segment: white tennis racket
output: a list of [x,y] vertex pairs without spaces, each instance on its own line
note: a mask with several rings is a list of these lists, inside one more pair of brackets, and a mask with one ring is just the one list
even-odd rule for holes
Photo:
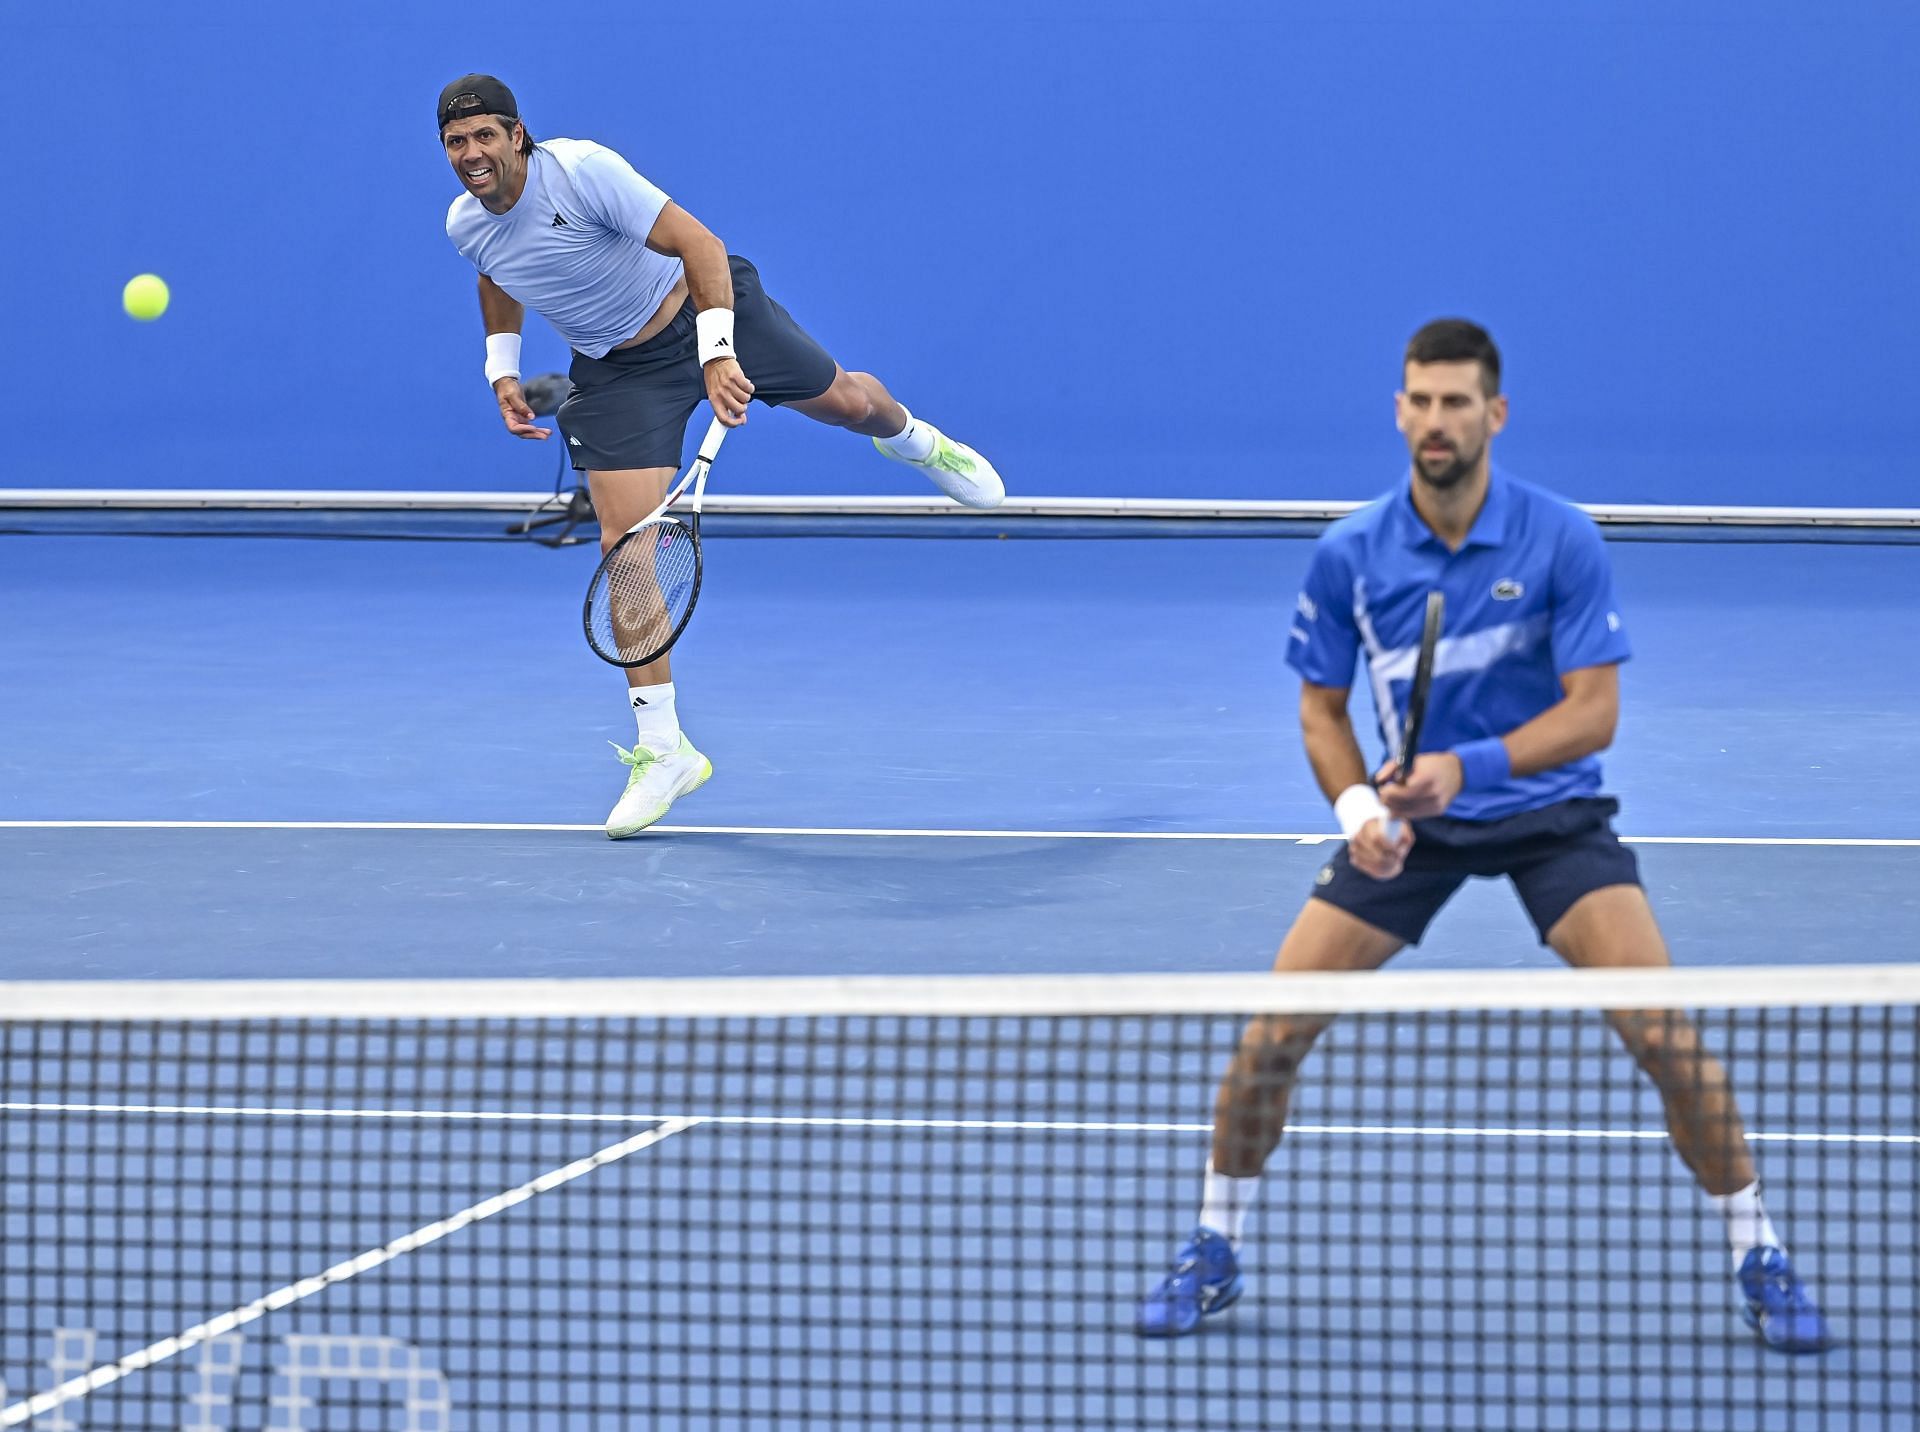
[[[711,423],[694,462],[656,510],[633,526],[604,554],[593,575],[584,607],[583,621],[588,642],[596,654],[609,663],[628,668],[648,665],[668,653],[686,629],[700,592],[703,570],[699,525],[708,473],[728,430],[716,416]],[[684,520],[669,511],[691,485],[693,492]]]

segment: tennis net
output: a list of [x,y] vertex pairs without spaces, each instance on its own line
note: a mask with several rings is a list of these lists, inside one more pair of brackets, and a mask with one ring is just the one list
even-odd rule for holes
[[[0,1427],[181,1429],[996,1428],[1911,1428],[1920,1409],[1920,966],[1668,972],[658,981],[82,983],[0,985]],[[1728,1233],[1668,1141],[1661,1099],[1599,1010],[1684,1011],[1730,1075],[1775,1223],[1832,1324],[1832,1347],[1800,1358],[1766,1351],[1737,1314]],[[1271,1160],[1241,1249],[1247,1293],[1188,1338],[1140,1339],[1135,1311],[1196,1221],[1217,1086],[1250,1019],[1297,1029],[1337,1011],[1294,1079],[1287,1135]]]

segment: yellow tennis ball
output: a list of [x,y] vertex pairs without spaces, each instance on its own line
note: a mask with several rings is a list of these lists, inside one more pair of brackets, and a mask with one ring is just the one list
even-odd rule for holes
[[136,320],[149,321],[162,317],[168,306],[170,295],[166,282],[155,274],[145,273],[135,276],[127,282],[123,290],[123,306],[128,315]]

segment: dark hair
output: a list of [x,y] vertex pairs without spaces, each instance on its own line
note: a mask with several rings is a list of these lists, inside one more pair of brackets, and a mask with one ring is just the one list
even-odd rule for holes
[[522,119],[516,116],[498,115],[488,116],[497,120],[506,128],[509,135],[516,124],[521,128],[521,141],[515,148],[516,152],[523,157],[530,157],[536,144],[533,137]]
[[1420,328],[1408,342],[1402,366],[1415,363],[1476,362],[1481,366],[1483,392],[1488,398],[1500,392],[1501,360],[1498,348],[1486,330],[1469,320],[1449,318],[1433,320]]

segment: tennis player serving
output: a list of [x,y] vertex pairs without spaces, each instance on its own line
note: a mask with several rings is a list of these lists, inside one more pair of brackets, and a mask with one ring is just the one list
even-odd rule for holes
[[[917,467],[944,493],[966,506],[990,509],[1004,500],[1003,482],[984,457],[910,414],[872,374],[845,371],[762,289],[757,271],[610,148],[577,139],[532,140],[509,88],[492,76],[472,74],[446,85],[435,109],[443,149],[464,191],[449,207],[446,229],[457,250],[476,267],[486,342],[485,371],[508,431],[521,439],[545,440],[519,383],[523,313],[529,306],[549,320],[575,352],[569,374],[574,389],[556,416],[574,467],[585,471],[606,547],[659,506],[680,463],[687,420],[703,398],[728,428],[745,422],[750,400],[790,407],[813,419],[869,436],[882,454]],[[625,790],[605,823],[609,837],[630,836],[663,818],[673,801],[704,783],[713,767],[680,730],[668,657],[628,670],[629,699],[637,724],[635,746],[619,754],[630,769]]]
[[[1638,878],[1637,862],[1610,828],[1618,804],[1602,795],[1598,753],[1611,743],[1619,706],[1617,667],[1629,654],[1598,529],[1573,506],[1491,468],[1490,447],[1508,419],[1497,348],[1484,329],[1463,320],[1438,320],[1415,333],[1406,351],[1396,419],[1411,454],[1411,474],[1393,492],[1332,525],[1315,544],[1286,657],[1303,679],[1299,713],[1308,758],[1348,842],[1325,867],[1276,955],[1278,972],[1373,970],[1413,942],[1469,875],[1510,878],[1542,941],[1575,967],[1665,967],[1670,957]],[[1825,1347],[1829,1331],[1763,1209],[1748,1140],[1724,1071],[1680,1013],[1612,1011],[1607,1016],[1662,1096],[1673,1146],[1727,1224],[1739,1309],[1769,1347],[1794,1353]],[[1274,1014],[1251,1021],[1219,1089],[1197,1229],[1136,1313],[1142,1336],[1184,1335],[1241,1295],[1237,1250],[1263,1167],[1282,1136],[1293,1078],[1328,1018]],[[1444,618],[1420,746],[1404,774],[1390,761],[1371,784],[1347,710],[1356,660],[1363,655],[1387,747],[1396,748],[1431,592],[1443,594]],[[1639,1274],[1629,1267],[1593,1269],[1596,1312]]]

